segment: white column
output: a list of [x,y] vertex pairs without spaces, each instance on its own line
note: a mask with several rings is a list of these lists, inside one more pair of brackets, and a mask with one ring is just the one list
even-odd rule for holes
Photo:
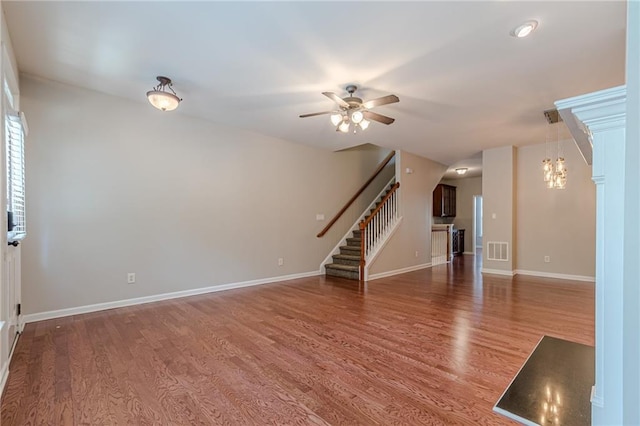
[[625,228],[625,148],[626,88],[623,86],[557,102],[557,110],[568,111],[591,133],[593,145],[593,179],[596,185],[596,325],[595,347],[596,355],[595,387],[592,397],[592,423],[601,425],[624,424],[624,398],[623,386],[626,366],[623,351],[625,337],[624,318],[625,287],[624,274],[625,259],[624,254]]
[[624,375],[624,424],[640,425],[640,228],[640,2],[636,1],[627,2],[627,37],[626,76],[627,98],[626,116],[627,118],[625,154],[626,161],[625,174],[625,198],[624,295],[624,365],[623,369]]

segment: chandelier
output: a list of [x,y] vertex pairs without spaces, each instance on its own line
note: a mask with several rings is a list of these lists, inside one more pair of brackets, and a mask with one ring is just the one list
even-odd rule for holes
[[551,139],[549,131],[547,133],[546,146],[545,144],[546,154],[543,163],[543,176],[547,188],[552,189],[565,189],[567,180],[567,170],[560,139],[560,133],[561,119],[556,109],[544,112],[545,116],[550,124],[555,124],[556,128],[556,139],[555,144]]
[[162,111],[171,111],[177,108],[182,99],[179,98],[173,89],[171,79],[159,75],[156,79],[157,79],[159,83],[153,90],[147,92],[147,97],[150,103],[156,108]]

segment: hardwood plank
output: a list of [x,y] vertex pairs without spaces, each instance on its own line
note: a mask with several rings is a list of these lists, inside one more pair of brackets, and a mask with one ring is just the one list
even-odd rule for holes
[[496,425],[513,423],[491,411],[494,404],[543,334],[594,345],[594,284],[529,277],[482,276],[473,256],[457,256],[452,263],[364,284],[338,278],[316,277],[160,302],[28,324],[17,345],[0,409],[1,425],[46,424],[58,425],[87,424],[222,424],[412,425],[429,424]]

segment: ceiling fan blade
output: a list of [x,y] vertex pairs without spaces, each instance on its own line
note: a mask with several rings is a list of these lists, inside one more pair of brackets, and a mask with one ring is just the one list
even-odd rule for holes
[[322,94],[326,96],[332,100],[341,107],[345,108],[349,108],[349,104],[333,92],[322,92]]
[[303,118],[309,117],[321,115],[330,114],[334,113],[334,111],[326,111],[322,112],[312,113],[307,114],[303,114],[298,117]]
[[399,98],[395,95],[388,95],[386,96],[367,101],[363,103],[363,107],[369,109],[378,106],[394,103],[399,102]]
[[391,124],[396,120],[392,118],[387,116],[386,116],[370,111],[363,111],[363,114],[366,119],[376,121],[387,125]]

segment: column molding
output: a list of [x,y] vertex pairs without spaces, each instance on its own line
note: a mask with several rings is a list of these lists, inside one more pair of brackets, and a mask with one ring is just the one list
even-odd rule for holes
[[[624,214],[626,96],[626,86],[613,88],[556,102],[556,106],[563,116],[569,116],[579,124],[578,129],[586,129],[593,147],[593,159],[592,178],[596,186],[596,280],[595,343],[596,349],[595,382],[592,394],[592,424],[623,424],[623,389],[624,367],[623,352],[624,260]],[[575,136],[585,137],[584,133]]]

